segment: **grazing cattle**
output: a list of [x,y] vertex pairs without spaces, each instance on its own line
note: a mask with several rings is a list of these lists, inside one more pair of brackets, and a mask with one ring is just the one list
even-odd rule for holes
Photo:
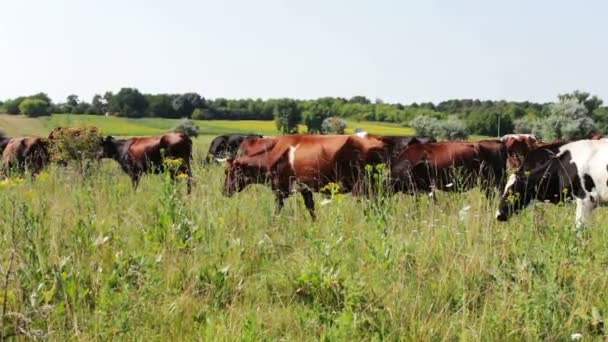
[[209,163],[235,157],[238,149],[241,144],[246,138],[253,137],[263,137],[259,135],[249,134],[250,135],[242,134],[230,134],[228,135],[222,135],[217,137],[213,139],[210,145],[205,161]]
[[[192,175],[190,167],[190,161],[192,157],[192,141],[186,134],[178,132],[172,132],[160,136],[144,137],[139,137],[122,140],[115,139],[109,136],[102,140],[101,144],[102,149],[101,158],[111,158],[117,161],[123,169],[131,178],[134,189],[137,188],[141,176],[145,173],[161,173],[165,170],[164,159],[180,159],[183,161],[176,171],[187,173],[187,190],[190,194],[192,185]],[[175,173],[173,171],[170,176],[175,177]]]
[[504,143],[507,149],[508,153],[507,168],[511,170],[515,170],[521,165],[524,158],[526,157],[527,153],[536,147],[539,140],[538,141],[537,137],[531,134],[508,134],[503,136],[500,140]]
[[224,187],[224,194],[228,196],[241,191],[250,184],[259,183],[269,183],[276,196],[277,212],[282,208],[285,199],[293,192],[300,191],[304,199],[305,204],[312,218],[316,218],[313,197],[313,192],[318,191],[329,183],[339,184],[342,192],[363,193],[365,188],[364,179],[365,165],[376,165],[385,161],[386,155],[385,145],[378,137],[372,136],[342,135],[300,135],[296,134],[277,137],[249,138],[242,142],[240,156],[228,162]]
[[4,150],[12,138],[10,137],[5,136],[1,134],[0,135],[0,156],[1,156]]
[[392,166],[391,175],[395,190],[412,194],[433,192],[435,189],[449,191],[466,191],[479,183],[489,196],[493,187],[499,187],[504,177],[507,156],[508,152],[504,143],[498,140],[483,140],[478,142],[452,141],[411,145],[401,152],[396,163]]
[[25,171],[29,171],[33,177],[39,174],[42,169],[46,166],[49,160],[48,143],[46,139],[35,137],[20,137],[16,138],[11,138],[2,142],[5,146],[2,152],[2,157],[1,164],[4,177],[8,177],[10,173],[15,172],[22,175]]
[[[593,209],[600,205],[608,203],[608,140],[581,140],[561,145],[558,149],[557,153],[552,155],[540,154],[538,158],[531,153],[517,173],[511,175],[504,189],[496,216],[499,221],[507,221],[513,214],[517,213],[530,204],[532,200],[548,201],[552,203],[558,203],[567,198],[575,198],[577,204],[575,224],[579,229],[587,222]],[[538,166],[532,168],[531,163]]]
[[378,136],[387,146],[389,153],[389,161],[391,164],[395,162],[396,159],[402,151],[410,145],[417,144],[422,144],[436,142],[436,141],[433,137],[425,136],[410,136],[406,135],[402,136],[388,136]]

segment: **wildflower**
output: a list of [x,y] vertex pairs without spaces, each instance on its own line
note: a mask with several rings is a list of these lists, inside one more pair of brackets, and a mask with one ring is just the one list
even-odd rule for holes
[[571,340],[574,341],[578,341],[582,339],[583,335],[580,333],[573,333],[571,336]]
[[461,209],[460,210],[458,214],[459,218],[460,221],[464,221],[466,218],[468,214],[469,208],[470,210],[470,205],[466,205]]
[[97,246],[103,245],[105,243],[109,240],[109,238],[108,236],[104,236],[100,235],[100,236],[96,238],[93,242],[94,245]]
[[189,177],[187,176],[189,175],[182,173],[178,175],[177,174],[177,179],[179,180],[183,180]]

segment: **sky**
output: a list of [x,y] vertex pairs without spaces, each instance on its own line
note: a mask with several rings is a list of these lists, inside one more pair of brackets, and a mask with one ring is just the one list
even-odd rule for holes
[[349,97],[359,95],[391,102],[409,103],[464,98],[523,100],[546,102],[555,100],[557,94],[578,89],[588,91],[608,101],[608,0],[563,1],[559,0],[321,0],[291,1],[267,0],[52,0],[0,0],[0,100],[43,91],[59,102],[72,93],[88,101],[96,93],[133,86],[146,93],[169,93],[196,92],[207,98],[267,98],[288,97],[305,99],[327,96]]

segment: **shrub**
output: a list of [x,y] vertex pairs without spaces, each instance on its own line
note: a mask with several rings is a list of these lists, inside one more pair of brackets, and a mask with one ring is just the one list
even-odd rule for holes
[[24,97],[20,97],[15,99],[5,101],[4,105],[3,106],[6,113],[14,115],[20,114],[19,106],[21,103],[25,98]]
[[598,130],[599,126],[589,113],[587,107],[576,99],[570,98],[563,98],[557,103],[549,105],[549,115],[544,118],[536,118],[528,116],[515,121],[515,133],[529,133],[534,134],[544,140],[581,138],[588,136]]
[[70,163],[75,163],[79,172],[82,174],[88,172],[92,162],[98,159],[99,143],[101,139],[101,134],[98,128],[93,126],[84,126],[82,127],[58,127],[53,129],[49,135],[50,147],[49,145],[52,160],[61,164],[66,165]]
[[50,107],[49,103],[43,100],[39,99],[32,98],[28,98],[24,100],[19,104],[19,112],[28,116],[33,117],[45,116],[50,115]]
[[346,121],[338,117],[328,117],[323,120],[321,127],[322,132],[325,134],[344,134],[346,126]]
[[410,126],[416,130],[416,134],[429,136],[447,140],[462,139],[468,138],[468,130],[463,122],[453,117],[451,117],[446,120],[439,120],[433,117],[427,116],[418,116],[411,121],[410,122]]
[[437,137],[439,132],[439,120],[433,117],[427,116],[418,116],[410,121],[409,125],[415,129],[417,135],[423,135],[428,136]]
[[187,119],[182,119],[176,126],[172,131],[185,133],[187,136],[192,137],[197,137],[199,134],[200,128],[194,122],[194,121]]

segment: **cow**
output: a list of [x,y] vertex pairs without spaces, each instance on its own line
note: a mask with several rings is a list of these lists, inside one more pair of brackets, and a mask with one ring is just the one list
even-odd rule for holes
[[245,189],[249,184],[262,183],[269,183],[276,197],[276,212],[280,212],[286,198],[296,191],[301,192],[307,209],[312,219],[316,219],[313,196],[313,192],[319,191],[330,183],[340,184],[340,192],[351,192],[362,195],[365,191],[365,165],[377,165],[386,161],[387,153],[384,142],[376,136],[340,135],[306,135],[296,134],[276,137],[248,138],[241,144],[239,157],[228,160],[223,195],[230,196]]
[[515,170],[521,165],[523,160],[528,152],[536,147],[539,140],[535,135],[529,134],[507,134],[499,139],[505,144],[508,152],[507,169],[511,170]]
[[453,191],[465,191],[479,184],[489,198],[494,187],[500,187],[504,178],[508,151],[503,141],[496,140],[483,140],[475,142],[459,141],[448,141],[432,143],[411,145],[402,151],[397,161],[391,168],[391,175],[394,191],[412,194],[425,193],[432,193],[436,190]]
[[531,153],[520,169],[509,177],[500,200],[496,216],[499,221],[506,221],[514,214],[519,212],[535,200],[547,201],[553,203],[558,203],[566,199],[575,199],[577,204],[575,223],[577,230],[585,226],[593,209],[608,202],[608,140],[602,139],[600,140],[581,140],[563,144],[557,148],[557,152],[553,154],[545,153]]
[[[187,191],[190,195],[192,186],[192,175],[190,166],[190,162],[192,158],[192,141],[186,134],[179,132],[171,132],[160,136],[142,137],[138,137],[121,140],[108,136],[101,141],[101,145],[100,158],[110,158],[116,160],[124,171],[130,176],[133,187],[136,191],[141,177],[144,173],[162,173],[165,169],[165,159],[181,159],[181,164],[176,171],[186,173],[187,177]],[[176,173],[172,172],[170,176],[175,177]]]
[[225,160],[229,158],[234,158],[240,145],[246,138],[253,137],[257,137],[261,138],[261,135],[249,134],[229,134],[227,135],[221,135],[213,139],[210,145],[205,161],[207,163],[217,162]]
[[0,135],[0,156],[1,156],[4,150],[12,138],[4,135],[1,132]]
[[13,172],[21,174],[29,171],[34,179],[49,162],[48,140],[38,137],[17,137],[1,141],[4,146],[2,153],[1,165],[3,176],[8,177]]

